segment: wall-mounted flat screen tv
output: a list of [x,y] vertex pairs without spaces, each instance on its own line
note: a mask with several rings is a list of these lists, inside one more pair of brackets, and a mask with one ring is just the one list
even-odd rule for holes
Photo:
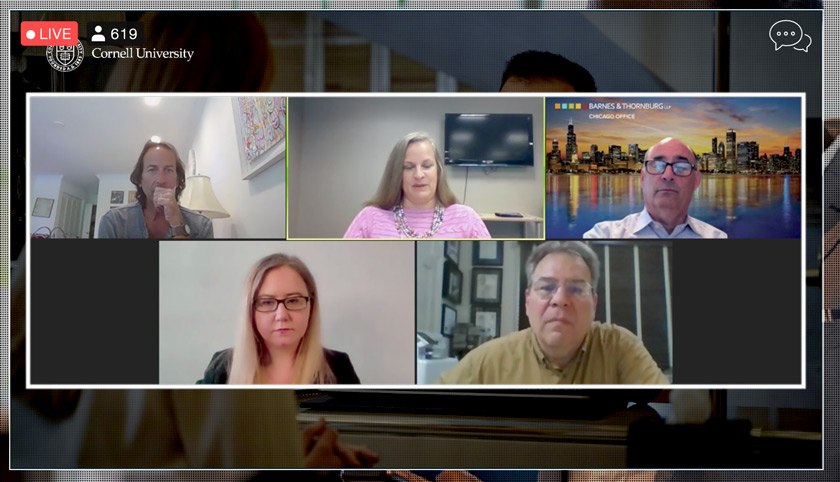
[[445,133],[444,156],[445,164],[456,166],[513,167],[534,165],[533,118],[532,114],[487,114],[465,113],[461,114],[447,113],[445,119]]

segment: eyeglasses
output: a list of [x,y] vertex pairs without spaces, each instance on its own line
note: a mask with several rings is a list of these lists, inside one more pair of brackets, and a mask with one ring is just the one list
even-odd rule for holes
[[531,290],[542,300],[548,300],[554,297],[558,290],[563,289],[564,295],[575,299],[582,300],[591,296],[593,292],[593,288],[591,284],[585,281],[579,280],[569,280],[562,283],[550,282],[540,282],[534,285]]
[[673,162],[673,163],[660,160],[654,160],[652,161],[645,161],[645,168],[648,173],[656,175],[664,173],[667,166],[671,166],[674,175],[682,177],[689,176],[696,167],[696,166],[686,161]]
[[311,297],[303,296],[294,296],[283,299],[267,298],[257,299],[254,303],[254,309],[259,312],[275,312],[281,302],[288,311],[300,311],[305,309],[308,305]]

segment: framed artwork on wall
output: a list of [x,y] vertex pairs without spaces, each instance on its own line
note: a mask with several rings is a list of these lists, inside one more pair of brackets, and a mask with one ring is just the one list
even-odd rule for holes
[[471,320],[474,325],[484,330],[487,334],[493,338],[499,337],[501,332],[500,306],[474,305],[472,308],[472,313]]
[[497,304],[501,303],[502,281],[502,276],[503,270],[494,268],[474,268],[472,274],[472,280],[471,301],[475,304]]
[[50,217],[54,202],[54,199],[37,197],[32,212],[32,216],[37,217],[43,217],[48,218]]
[[442,335],[451,337],[453,333],[453,330],[457,322],[457,311],[452,307],[443,303],[442,307],[441,318],[441,333]]
[[239,148],[241,172],[243,180],[251,179],[255,176],[280,160],[285,149],[286,99],[282,97],[236,97],[232,99],[235,123],[237,143]]
[[473,264],[477,266],[503,266],[503,241],[475,241],[473,245]]
[[460,242],[454,241],[445,241],[444,247],[445,251],[445,257],[450,260],[457,264],[459,262],[460,248]]
[[461,297],[463,281],[462,279],[463,275],[456,264],[450,261],[445,261],[444,265],[443,284],[442,297],[456,304],[461,303]]

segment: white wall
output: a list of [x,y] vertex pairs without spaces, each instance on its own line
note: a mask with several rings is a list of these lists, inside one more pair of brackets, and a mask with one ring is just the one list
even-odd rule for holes
[[450,186],[460,201],[464,202],[465,181],[467,186],[466,203],[480,213],[514,211],[541,217],[543,212],[543,104],[540,98],[299,98],[290,100],[289,177],[289,237],[338,238],[343,235],[353,218],[375,192],[390,152],[396,142],[409,132],[424,131],[437,141],[439,151],[443,149],[444,113],[531,113],[534,120],[535,166],[520,168],[500,168],[486,175],[479,168],[470,168],[468,182],[466,168],[447,167]]
[[415,310],[414,243],[375,241],[363,242],[241,241],[192,241],[160,243],[160,379],[162,384],[192,384],[201,377],[214,352],[233,346],[242,307],[244,284],[247,272],[258,259],[271,253],[282,252],[299,256],[313,272],[320,294],[324,346],[348,353],[363,384],[414,384]]
[[432,335],[439,334],[441,321],[442,281],[444,258],[444,242],[419,242],[417,246],[416,275],[417,279],[417,329]]
[[[58,204],[60,197],[62,175],[40,175],[32,177],[29,190],[30,198],[29,212],[30,224],[30,234],[42,227],[45,227],[51,230],[54,226],[58,209]],[[49,218],[31,216],[37,197],[52,199],[54,201],[51,213]],[[48,234],[45,228],[41,233]]]
[[[193,145],[196,155],[197,173],[208,175],[211,179],[214,191],[219,201],[232,217],[214,220],[215,238],[285,238],[285,156],[277,163],[249,180],[242,180],[234,120],[232,97],[213,97],[207,99],[204,110]],[[184,152],[182,157],[186,163],[188,153]]]

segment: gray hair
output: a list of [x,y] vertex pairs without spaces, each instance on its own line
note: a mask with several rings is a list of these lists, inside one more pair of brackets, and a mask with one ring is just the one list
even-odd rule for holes
[[536,267],[542,259],[551,254],[560,253],[578,257],[582,259],[588,267],[591,275],[591,283],[593,290],[597,289],[600,271],[600,262],[598,256],[588,244],[580,241],[547,241],[535,247],[528,259],[526,263],[526,270],[528,287],[530,287],[532,282],[532,277]]

